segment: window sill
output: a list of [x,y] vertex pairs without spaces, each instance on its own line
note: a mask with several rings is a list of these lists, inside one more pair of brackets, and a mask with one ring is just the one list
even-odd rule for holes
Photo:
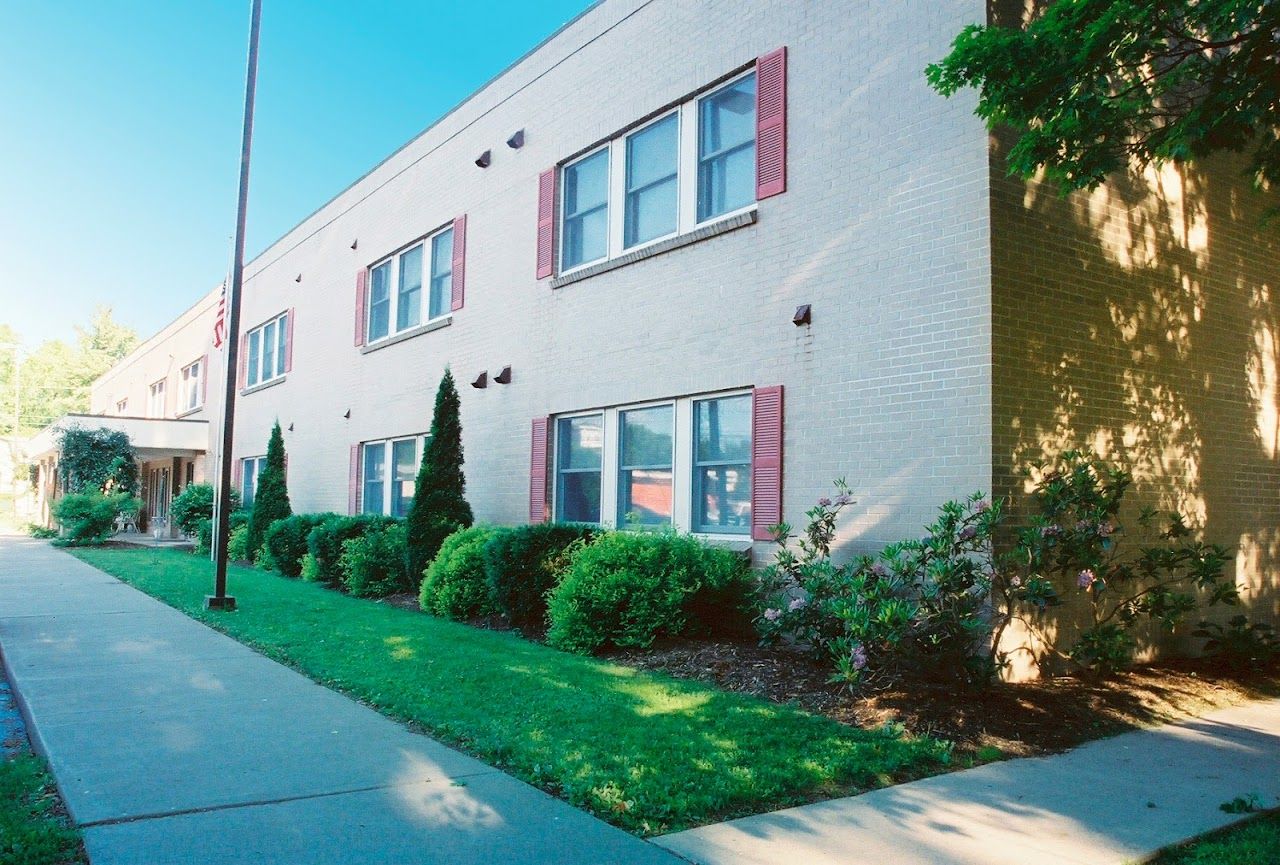
[[239,391],[241,396],[246,396],[272,387],[282,383],[287,379],[287,374],[276,377],[266,382],[259,383],[249,387],[243,388]]
[[375,343],[365,345],[360,348],[360,354],[367,354],[405,341],[426,333],[438,330],[450,325],[452,321],[452,314],[450,313],[417,326],[380,340]]
[[757,223],[758,211],[753,209],[707,224],[687,233],[670,238],[596,264],[589,265],[552,279],[551,288],[556,289],[671,251]]
[[182,419],[199,412],[203,410],[205,406],[202,404],[193,408],[180,412],[175,415],[175,419]]

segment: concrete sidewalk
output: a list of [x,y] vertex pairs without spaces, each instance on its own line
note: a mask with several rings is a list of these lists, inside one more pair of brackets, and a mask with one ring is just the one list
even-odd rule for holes
[[244,647],[44,542],[0,536],[0,651],[30,723],[32,742],[48,758],[73,820],[83,828],[87,849],[94,864],[237,863],[624,863],[674,865],[678,858],[569,806],[494,769],[406,728]]

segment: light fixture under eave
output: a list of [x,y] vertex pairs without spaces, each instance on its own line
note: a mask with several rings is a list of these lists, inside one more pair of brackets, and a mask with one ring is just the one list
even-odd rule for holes
[[488,167],[491,163],[491,151],[487,150],[475,159],[475,164],[482,169]]
[[512,379],[512,369],[510,365],[504,366],[500,373],[495,377],[494,381],[501,384],[509,384]]
[[486,388],[488,383],[488,377],[487,370],[481,372],[471,383],[472,388],[482,389]]
[[793,323],[797,326],[807,325],[811,324],[812,316],[810,303],[798,306],[793,317]]
[[350,250],[356,250],[358,247],[358,238],[353,240],[350,246]]
[[295,283],[300,283],[302,280],[302,275],[300,272],[295,279]]
[[294,431],[294,424],[291,422],[287,429],[288,429],[289,433]]
[[351,411],[349,408],[343,415],[344,419],[350,419],[351,415]]
[[525,133],[523,128],[515,132],[507,139],[506,143],[508,147],[514,150],[519,149],[524,145],[525,139]]

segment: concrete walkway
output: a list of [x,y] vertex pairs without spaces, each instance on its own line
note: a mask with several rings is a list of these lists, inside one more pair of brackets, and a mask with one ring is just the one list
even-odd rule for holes
[[1092,743],[1061,756],[1004,762],[842,799],[667,835],[647,844],[324,688],[43,542],[0,536],[0,648],[37,748],[46,754],[95,865],[186,863],[577,863],[739,865],[1060,865],[1118,865],[1239,818],[1218,809],[1224,801],[1254,793],[1269,807],[1280,803],[1280,699],[1251,704],[1170,726]]
[[678,858],[390,720],[246,648],[44,542],[0,536],[0,647],[12,686],[26,713],[34,746],[48,758],[73,820],[82,827],[93,865],[288,863],[611,863],[676,865]]

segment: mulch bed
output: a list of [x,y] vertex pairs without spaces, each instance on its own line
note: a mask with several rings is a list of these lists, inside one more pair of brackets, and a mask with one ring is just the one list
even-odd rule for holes
[[784,648],[762,647],[750,642],[692,642],[644,650],[621,651],[608,656],[612,661],[782,703],[789,703],[853,726],[874,727],[896,721],[911,733],[951,740],[961,754],[997,747],[1005,756],[1028,756],[1057,752],[1088,741],[1148,725],[1163,723],[1251,699],[1280,694],[1280,662],[1252,671],[1232,671],[1209,659],[1184,660],[1136,668],[1106,681],[1069,676],[1016,684],[1001,683],[984,690],[967,690],[950,683],[916,682],[875,694],[860,693],[828,681],[829,672],[804,655]]

